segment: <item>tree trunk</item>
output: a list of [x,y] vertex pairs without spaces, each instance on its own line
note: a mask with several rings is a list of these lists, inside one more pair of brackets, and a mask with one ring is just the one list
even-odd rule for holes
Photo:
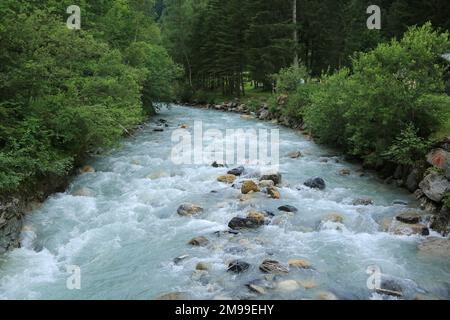
[[293,26],[294,30],[293,34],[294,50],[294,66],[297,67],[299,66],[299,60],[297,48],[298,46],[298,39],[297,20],[297,0],[293,0],[293,4],[292,8],[293,8],[292,12],[293,22]]

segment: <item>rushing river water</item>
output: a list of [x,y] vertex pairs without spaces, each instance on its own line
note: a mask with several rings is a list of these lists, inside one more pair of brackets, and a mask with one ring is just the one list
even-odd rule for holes
[[[386,185],[370,174],[360,176],[357,165],[347,163],[332,152],[316,145],[294,130],[280,128],[280,170],[283,175],[280,200],[270,199],[258,193],[249,201],[239,201],[240,190],[218,182],[216,177],[226,173],[227,168],[214,168],[209,165],[174,165],[171,161],[171,134],[182,122],[192,126],[194,120],[202,120],[205,128],[279,128],[274,124],[245,119],[235,114],[173,106],[169,109],[163,109],[158,117],[166,119],[169,126],[162,132],[154,132],[155,123],[149,123],[132,138],[126,139],[119,149],[91,161],[97,172],[78,175],[66,192],[53,195],[38,209],[27,216],[22,237],[22,247],[0,257],[0,299],[152,299],[169,292],[184,292],[194,299],[232,298],[237,299],[314,299],[322,292],[331,292],[340,299],[366,299],[383,298],[369,289],[367,267],[373,265],[379,266],[383,273],[399,279],[406,287],[405,298],[412,299],[417,294],[449,299],[450,262],[419,255],[417,246],[423,237],[394,235],[383,231],[381,225],[409,206],[416,207],[413,197],[400,189]],[[291,269],[289,274],[275,278],[274,282],[294,280],[305,285],[295,288],[269,288],[264,296],[259,296],[249,291],[244,284],[263,276],[257,266],[265,259],[277,260],[284,264],[291,258],[307,259],[313,269]],[[252,208],[274,212],[272,223],[253,231],[244,231],[237,235],[215,232],[227,230],[227,224],[234,216],[243,216]],[[66,288],[68,264],[79,266],[81,273],[81,290],[70,290]],[[206,210],[198,216],[193,218],[179,217],[177,207],[186,202],[200,205]],[[298,188],[307,178],[322,176],[328,185],[325,191]],[[227,263],[235,258],[252,264],[248,271],[237,275],[227,271]],[[192,247],[186,243],[199,234],[208,237],[211,243],[205,247]],[[295,215],[283,214],[276,209],[286,203],[300,209]],[[373,206],[353,206],[353,199],[370,197],[375,202]],[[329,213],[340,213],[344,223],[321,222]],[[198,262],[209,264],[209,272],[194,272]],[[305,155],[297,160],[285,155],[298,149]],[[338,172],[344,168],[352,170],[350,176],[341,176]],[[80,189],[89,191],[88,196],[75,196]],[[248,167],[247,173],[255,175],[259,168]],[[174,258],[183,255],[190,256],[176,264]],[[392,204],[400,199],[409,205]]]

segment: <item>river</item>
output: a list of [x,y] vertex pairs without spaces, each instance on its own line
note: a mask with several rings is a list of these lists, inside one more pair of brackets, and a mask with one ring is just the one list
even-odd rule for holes
[[[167,120],[168,127],[162,132],[154,132],[155,120],[148,123],[131,138],[124,139],[119,148],[90,161],[96,172],[78,175],[65,193],[54,194],[39,208],[26,216],[21,247],[0,257],[0,299],[153,299],[168,292],[184,292],[192,299],[311,299],[327,292],[341,299],[389,299],[369,289],[367,268],[374,265],[405,285],[405,298],[412,299],[418,294],[446,299],[450,298],[450,261],[419,255],[417,247],[423,236],[395,235],[382,230],[383,222],[390,220],[404,209],[418,206],[413,197],[402,189],[387,185],[370,173],[360,176],[360,166],[346,162],[334,152],[313,143],[297,131],[266,122],[242,118],[237,114],[175,106],[161,110],[157,117]],[[171,160],[171,132],[184,122],[192,127],[194,119],[203,121],[205,128],[280,128],[280,171],[283,176],[280,200],[270,199],[262,194],[255,194],[249,201],[239,201],[240,190],[216,181],[217,177],[227,172],[227,168],[215,168],[210,165],[174,165]],[[285,281],[284,286],[267,289],[263,296],[248,290],[245,284],[264,276],[258,267],[265,258],[285,263],[293,258],[306,259],[313,266],[308,269],[290,269],[289,273],[269,280],[275,283]],[[250,208],[270,211],[275,214],[270,223],[256,230],[244,231],[238,234],[216,233],[227,230],[227,224],[234,216],[243,216]],[[202,205],[204,212],[192,219],[177,215],[178,206],[186,202]],[[81,288],[69,290],[67,286],[68,273],[67,266],[79,266]],[[236,259],[248,262],[251,268],[242,274],[227,273],[227,263]],[[321,176],[328,184],[324,191],[300,187],[306,179]],[[202,235],[209,238],[209,246],[195,247],[186,244],[190,239]],[[296,214],[284,214],[276,208],[288,204],[299,208]],[[355,198],[373,198],[374,206],[352,205]],[[338,213],[343,222],[322,222],[329,213]],[[206,263],[209,272],[195,272],[198,262]],[[290,152],[298,150],[304,154],[296,160],[286,156]],[[259,170],[248,165],[247,172],[251,177]],[[88,196],[76,196],[78,190],[89,190]],[[348,177],[338,174],[343,169],[352,170]],[[173,259],[183,255],[190,255],[177,264]],[[299,286],[289,287],[287,280],[294,280]]]

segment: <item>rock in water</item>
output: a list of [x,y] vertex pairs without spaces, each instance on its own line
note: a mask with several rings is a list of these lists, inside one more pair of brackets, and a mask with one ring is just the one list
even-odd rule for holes
[[181,216],[192,216],[200,213],[203,212],[203,208],[197,205],[191,204],[183,204],[177,209],[177,213]]
[[209,242],[209,241],[206,237],[202,236],[199,236],[192,239],[187,243],[194,246],[206,246]]
[[319,300],[338,300],[338,298],[334,294],[330,292],[324,291],[325,292],[320,292],[316,295],[316,299]]
[[278,210],[285,212],[289,212],[294,213],[298,212],[298,209],[296,207],[289,205],[283,205],[278,208]]
[[250,283],[246,285],[250,290],[251,291],[259,294],[262,295],[266,294],[266,290],[262,287],[259,286],[255,284]]
[[262,188],[270,188],[275,186],[274,182],[271,180],[261,180],[259,183],[259,187]]
[[236,176],[240,176],[245,172],[245,168],[242,166],[235,168],[227,172],[227,174],[230,174]]
[[280,199],[281,197],[281,195],[279,191],[274,187],[271,187],[267,188],[267,193],[271,198],[276,199]]
[[419,186],[427,197],[432,200],[436,202],[441,202],[446,192],[450,191],[450,181],[440,174],[433,173],[428,175],[420,182]]
[[344,219],[345,218],[341,215],[337,213],[332,213],[325,217],[322,221],[330,221],[336,223],[343,223]]
[[343,176],[347,176],[351,174],[351,171],[348,169],[343,169],[339,171],[339,174]]
[[81,197],[93,197],[95,196],[95,192],[91,189],[83,187],[83,188],[78,189],[75,191],[74,191],[72,195],[74,196]]
[[228,226],[233,230],[250,229],[255,229],[260,227],[265,223],[263,222],[261,223],[260,221],[248,218],[245,218],[235,217],[229,222]]
[[227,272],[240,273],[242,273],[246,271],[250,268],[250,264],[246,262],[238,260],[233,260],[228,266]]
[[95,170],[92,166],[88,165],[86,165],[82,167],[81,170],[82,173],[94,173],[95,171]]
[[214,161],[211,166],[215,168],[225,167],[224,166],[223,164],[220,164],[216,161]]
[[247,181],[244,181],[241,187],[241,191],[243,194],[247,194],[251,192],[259,192],[260,190],[258,186],[254,181],[250,180],[245,180]]
[[178,264],[189,257],[189,255],[181,255],[181,256],[174,258],[173,262],[176,264]]
[[279,263],[278,261],[274,260],[267,260],[263,261],[259,268],[262,272],[266,273],[277,274],[286,274],[289,272],[287,268]]
[[288,153],[288,155],[286,155],[290,158],[295,159],[302,157],[302,153],[299,151],[296,151]]
[[305,183],[304,181],[304,185],[310,188],[321,190],[324,190],[326,187],[325,181],[321,178],[319,177],[314,178],[308,179]]
[[402,213],[396,217],[396,220],[408,224],[416,224],[420,222],[421,220],[421,215],[413,211],[408,211]]
[[374,203],[374,201],[372,199],[368,198],[361,198],[353,201],[353,205],[356,206],[366,206],[373,205]]
[[282,180],[282,175],[279,173],[275,173],[271,174],[266,174],[261,176],[260,181],[269,180],[273,181],[275,185],[277,185],[281,184]]
[[203,262],[199,262],[196,266],[196,270],[203,271],[208,271],[210,267],[209,266],[209,265]]
[[236,181],[236,177],[235,175],[227,174],[228,175],[223,175],[218,177],[217,180],[220,182],[230,184],[234,183],[235,179]]
[[261,225],[263,225],[265,221],[265,216],[263,213],[255,211],[250,211],[247,216],[247,219],[252,220]]
[[289,260],[288,261],[288,265],[292,267],[295,267],[303,269],[310,269],[311,267],[311,263],[308,261],[304,259],[291,259]]

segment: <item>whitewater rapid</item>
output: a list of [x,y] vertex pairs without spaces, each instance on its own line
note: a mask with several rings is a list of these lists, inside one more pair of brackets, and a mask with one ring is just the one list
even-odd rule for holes
[[[318,146],[296,131],[265,122],[243,118],[235,114],[176,106],[166,108],[132,137],[124,140],[118,148],[89,162],[96,169],[96,173],[85,173],[76,177],[66,192],[53,195],[42,206],[26,216],[22,236],[22,247],[0,257],[0,299],[153,299],[165,293],[183,292],[193,299],[311,299],[326,291],[341,299],[381,299],[367,285],[367,266],[376,265],[384,272],[407,283],[406,299],[420,294],[446,299],[450,298],[450,261],[419,255],[417,247],[423,236],[401,236],[384,232],[381,225],[408,207],[417,208],[414,198],[403,190],[384,184],[369,172],[362,176],[359,165],[345,162],[335,151]],[[170,134],[183,123],[193,126],[194,120],[201,120],[206,128],[224,129],[239,128],[280,129],[280,171],[283,176],[280,200],[270,199],[260,193],[248,201],[239,201],[240,190],[216,181],[217,177],[227,172],[227,168],[215,168],[210,165],[174,165],[171,160],[173,145]],[[301,287],[296,290],[273,289],[260,296],[248,290],[246,284],[263,276],[257,267],[265,259],[273,259],[284,263],[293,258],[309,260],[314,269],[291,270],[279,280],[310,281],[312,288]],[[237,235],[217,232],[228,230],[227,224],[234,216],[243,216],[252,209],[273,211],[275,215],[270,224],[253,231],[244,231]],[[202,205],[204,212],[193,219],[177,215],[178,206],[186,202]],[[68,266],[79,266],[81,278],[81,289],[68,290]],[[238,275],[227,272],[227,264],[236,258],[252,265],[249,271]],[[300,187],[306,179],[321,176],[328,184],[324,191]],[[211,243],[205,247],[193,247],[187,244],[190,239],[200,235],[208,237]],[[280,213],[276,208],[286,204],[297,207],[299,211],[292,215]],[[329,213],[337,213],[343,217],[343,223],[321,222]],[[359,198],[371,198],[375,204],[370,206],[354,206],[353,201]],[[153,132],[159,118],[167,120],[167,126],[163,132]],[[207,263],[210,271],[201,273],[194,271],[198,262]],[[291,160],[287,153],[301,150],[303,157]],[[250,177],[258,172],[258,168],[247,166]],[[341,169],[351,169],[349,177],[338,174]],[[190,256],[177,264],[173,259],[183,255]],[[400,200],[408,205],[393,204]],[[84,190],[84,196],[79,196],[80,190]]]

